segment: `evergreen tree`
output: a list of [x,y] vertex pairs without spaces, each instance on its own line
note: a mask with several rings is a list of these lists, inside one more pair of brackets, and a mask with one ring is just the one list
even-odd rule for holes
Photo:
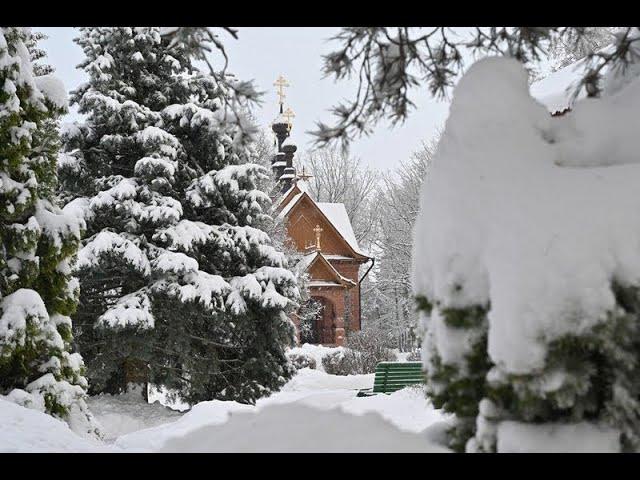
[[78,282],[71,275],[71,262],[79,246],[82,224],[56,205],[54,197],[56,185],[56,157],[59,146],[56,118],[66,110],[66,95],[60,82],[49,74],[50,68],[34,69],[31,61],[44,55],[34,49],[39,38],[24,28],[5,27],[0,30],[0,248],[0,393],[16,403],[48,413],[65,420],[80,434],[98,433],[85,403],[87,385],[81,355],[71,352],[72,330],[70,316],[77,306]]
[[[294,266],[292,270],[296,278],[299,294],[297,309],[291,314],[298,326],[300,343],[318,343],[316,323],[321,313],[322,305],[312,298],[309,289],[309,276],[300,262],[304,257],[291,242],[288,236],[285,222],[277,218],[277,210],[278,202],[282,200],[280,183],[275,175],[271,175],[263,179],[260,185],[260,189],[266,192],[270,192],[270,196],[273,202],[271,216],[266,217],[259,227],[267,232],[277,250],[283,252],[289,265]],[[261,130],[254,145],[257,157],[257,163],[263,166],[267,169],[271,169],[273,156],[277,151],[277,141],[272,131],[268,130]],[[298,186],[304,188],[303,180],[298,180]]]
[[251,402],[282,385],[294,371],[284,352],[294,333],[286,314],[298,296],[295,278],[287,268],[285,256],[272,246],[269,236],[259,228],[265,218],[270,199],[259,187],[267,171],[255,163],[252,142],[255,129],[245,112],[246,102],[256,93],[243,82],[240,90],[227,73],[203,73],[194,66],[194,49],[187,36],[155,27],[83,28],[77,42],[88,57],[81,65],[91,80],[72,94],[72,99],[87,116],[86,122],[68,128],[63,137],[66,153],[60,160],[60,173],[69,209],[75,209],[87,220],[87,236],[77,265],[82,288],[76,322],[78,347],[86,358],[93,391],[122,392],[129,383],[151,382],[174,390],[188,403],[215,398]]

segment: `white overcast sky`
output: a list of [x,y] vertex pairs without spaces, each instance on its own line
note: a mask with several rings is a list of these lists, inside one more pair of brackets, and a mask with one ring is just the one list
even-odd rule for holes
[[[238,40],[221,35],[230,58],[229,69],[242,79],[253,79],[260,90],[265,91],[262,105],[255,113],[261,126],[267,127],[277,114],[278,105],[273,82],[282,73],[292,85],[287,90],[286,102],[296,114],[292,136],[298,145],[299,154],[311,147],[311,136],[304,132],[314,128],[317,120],[333,123],[327,110],[342,99],[349,98],[355,89],[356,80],[335,82],[332,78],[322,78],[322,55],[331,52],[332,46],[328,39],[340,29],[331,27],[240,27]],[[371,136],[355,140],[350,151],[372,167],[383,170],[392,169],[402,160],[406,160],[420,145],[423,140],[429,140],[444,124],[448,110],[448,102],[432,99],[424,86],[423,90],[414,92],[414,100],[417,107],[405,124],[393,128],[388,124],[380,124]],[[79,34],[78,30],[68,27],[36,28],[50,37],[41,45],[47,50],[49,62],[55,67],[57,73],[70,91],[86,80],[84,73],[75,67],[83,60],[82,49],[71,40]]]

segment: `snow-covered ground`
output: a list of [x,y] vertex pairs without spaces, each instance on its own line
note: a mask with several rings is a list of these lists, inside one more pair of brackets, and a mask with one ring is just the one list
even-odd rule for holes
[[89,439],[82,438],[70,430],[67,424],[48,415],[35,410],[26,408],[0,398],[0,452],[85,452],[118,451],[121,450]]
[[430,404],[421,388],[412,387],[391,394],[357,398],[357,389],[371,387],[374,375],[334,376],[318,370],[302,369],[280,392],[260,400],[253,406],[226,401],[201,402],[184,414],[164,407],[159,402],[144,405],[130,395],[92,397],[89,402],[90,408],[103,427],[104,442],[85,440],[73,433],[64,423],[44,414],[0,400],[0,451],[83,451],[250,452],[439,452],[448,450],[437,444],[448,419]]
[[263,452],[286,451],[328,452],[351,451],[405,451],[418,452],[447,450],[435,444],[422,432],[428,427],[446,418],[429,404],[421,388],[409,388],[387,395],[356,398],[357,389],[372,386],[373,375],[335,376],[316,370],[302,369],[280,392],[258,401],[255,407],[232,402],[212,401],[199,403],[177,421],[122,436],[116,440],[115,446],[125,449],[148,449],[154,451]]
[[122,435],[174,421],[181,417],[182,413],[162,405],[158,402],[147,404],[140,401],[141,396],[136,391],[130,394],[116,395],[103,395],[91,397],[87,402],[90,409],[103,428],[103,434],[106,442],[112,442],[118,437]]

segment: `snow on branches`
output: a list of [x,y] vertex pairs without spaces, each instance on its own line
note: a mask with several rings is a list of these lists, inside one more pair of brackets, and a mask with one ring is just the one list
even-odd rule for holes
[[[459,421],[454,437],[459,449],[491,451],[514,446],[513,434],[526,431],[525,424],[534,421],[577,432],[588,428],[566,426],[576,422],[592,422],[600,428],[603,448],[609,448],[612,428],[622,434],[622,448],[638,450],[640,423],[628,420],[639,410],[637,373],[639,336],[640,226],[637,217],[640,201],[634,191],[640,177],[636,135],[624,124],[633,124],[640,104],[640,83],[637,78],[606,98],[579,100],[567,116],[553,117],[529,95],[526,71],[514,60],[491,58],[475,63],[456,87],[447,124],[423,187],[414,246],[414,287],[427,331],[424,348],[430,388],[436,403],[457,414]],[[521,428],[501,427],[506,419],[523,423]],[[602,125],[620,125],[615,134]],[[509,432],[509,440],[500,438],[501,432]]]
[[40,74],[51,71],[43,66],[35,70],[31,60],[45,55],[36,48],[38,38],[27,28],[2,27],[0,33],[0,199],[0,397],[48,413],[67,421],[77,433],[90,436],[99,432],[84,401],[87,387],[82,358],[71,350],[71,322],[69,318],[77,306],[78,282],[72,277],[70,264],[79,244],[84,222],[57,207],[54,196],[57,178],[55,172],[58,137],[55,121],[58,115],[66,110],[66,94],[60,81],[49,74]]
[[[290,375],[282,339],[288,339],[290,326],[282,321],[282,314],[293,306],[297,298],[296,279],[289,273],[284,255],[274,248],[268,235],[258,228],[270,206],[270,198],[259,188],[268,171],[254,162],[253,136],[255,131],[245,104],[255,93],[220,73],[199,71],[193,59],[200,59],[197,42],[208,40],[199,29],[163,30],[157,27],[84,28],[78,41],[88,58],[81,64],[91,79],[72,94],[72,100],[88,118],[83,124],[67,126],[64,135],[65,151],[58,164],[68,211],[78,212],[86,223],[87,236],[76,267],[83,287],[81,294],[83,308],[78,312],[79,342],[97,391],[125,389],[123,367],[132,359],[148,367],[147,373],[159,384],[178,389],[189,398],[212,398],[221,392],[250,402],[280,383]],[[220,374],[220,369],[237,362],[248,362],[246,368],[258,357],[266,362],[261,380]],[[252,303],[237,278],[256,276],[262,300]],[[275,340],[249,353],[246,341],[258,332]],[[230,349],[237,352],[234,359],[221,360]],[[239,383],[235,389],[226,384],[233,376]],[[262,324],[247,320],[263,316]],[[204,354],[208,360],[193,363]],[[198,380],[197,370],[207,378]]]

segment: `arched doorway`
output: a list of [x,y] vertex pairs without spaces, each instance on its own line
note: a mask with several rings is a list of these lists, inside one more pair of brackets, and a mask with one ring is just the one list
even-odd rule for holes
[[334,303],[325,297],[314,297],[312,298],[322,306],[316,322],[316,338],[318,339],[318,343],[325,344],[335,344],[335,319],[336,317]]

